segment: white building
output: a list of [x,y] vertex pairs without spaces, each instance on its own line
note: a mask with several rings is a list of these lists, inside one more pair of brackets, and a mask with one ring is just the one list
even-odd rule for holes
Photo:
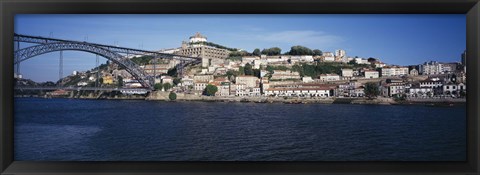
[[257,86],[257,83],[259,79],[256,77],[254,76],[245,75],[241,76],[237,76],[235,80],[235,84],[245,84],[247,88],[252,88]]
[[195,35],[190,37],[189,40],[190,43],[202,42],[206,42],[207,40],[207,38],[199,33],[198,31]]
[[443,82],[438,79],[426,79],[428,80],[420,81],[420,88],[437,88],[443,86]]
[[430,94],[433,95],[433,89],[431,88],[426,88],[428,87],[423,88],[419,87],[412,87],[414,88],[409,88],[408,90],[408,94],[409,96],[422,97],[427,97],[429,93]]
[[295,79],[300,80],[301,78],[299,73],[297,72],[293,72],[289,70],[284,71],[278,70],[274,70],[274,73],[272,75],[271,80],[278,80]]
[[368,79],[373,78],[379,78],[379,72],[374,70],[365,70],[364,73],[364,77]]
[[78,81],[77,86],[86,86],[89,84],[87,82],[83,81],[79,82]]
[[309,83],[313,82],[313,79],[309,76],[304,76],[306,77],[302,77],[302,82],[305,83]]
[[448,83],[448,84],[443,85],[443,94],[450,95],[460,95],[460,93],[461,91],[466,92],[466,87],[463,83],[457,84],[452,83]]
[[394,76],[398,76],[407,75],[409,74],[408,69],[408,67],[400,67],[394,66],[396,67],[385,67],[381,68],[382,70],[382,77]]
[[292,96],[311,97],[330,97],[331,95],[331,90],[333,90],[329,88],[316,87],[312,88],[270,88],[266,90],[265,91],[265,95],[268,96]]
[[354,58],[355,62],[358,64],[370,64],[368,61],[368,59],[362,58]]
[[429,62],[425,62],[424,64],[420,65],[419,66],[419,72],[423,74],[421,75],[429,75],[442,74],[443,72],[443,65],[435,61],[431,61]]
[[321,74],[319,77],[320,81],[324,81],[322,82],[329,81],[338,81],[340,80],[340,76],[337,74]]
[[381,62],[376,62],[374,64],[376,69],[377,68],[382,68],[386,66],[386,64]]
[[353,70],[351,69],[342,69],[342,77],[353,77]]
[[208,84],[209,83],[203,82],[194,82],[194,90],[197,91],[203,91],[206,87]]
[[340,58],[346,57],[346,51],[341,49],[337,49],[339,50],[335,50],[335,56],[338,57],[342,57]]
[[419,75],[419,71],[415,69],[410,70],[410,73],[409,74],[413,76],[418,76]]
[[323,52],[322,57],[323,55],[323,61],[328,62],[333,62],[335,61],[335,57],[333,53],[329,52]]

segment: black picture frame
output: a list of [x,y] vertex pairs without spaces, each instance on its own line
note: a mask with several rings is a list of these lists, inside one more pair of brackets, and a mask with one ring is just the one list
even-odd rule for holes
[[[479,79],[480,21],[480,5],[479,0],[439,0],[432,2],[425,0],[298,0],[294,1],[284,0],[248,0],[240,2],[233,0],[108,0],[46,0],[42,1],[24,0],[0,0],[0,7],[1,18],[0,47],[1,58],[0,63],[1,85],[0,94],[1,102],[0,111],[1,115],[0,126],[0,174],[330,174],[334,173],[341,174],[440,174],[479,174],[480,161],[479,128]],[[332,14],[432,14],[466,14],[467,22],[467,80],[468,84],[467,93],[467,161],[463,162],[316,162],[47,162],[13,161],[13,43],[14,14],[53,14]]]

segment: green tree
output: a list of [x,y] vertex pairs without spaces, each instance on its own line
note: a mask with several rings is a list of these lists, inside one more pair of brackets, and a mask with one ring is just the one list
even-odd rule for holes
[[308,48],[303,46],[298,45],[296,46],[292,46],[290,51],[289,52],[290,55],[313,55],[313,51],[312,50]]
[[373,82],[367,82],[366,84],[365,82],[364,90],[365,96],[369,98],[370,99],[377,97],[380,93],[380,91],[378,87],[377,83]]
[[123,77],[119,76],[117,78],[118,87],[123,87]]
[[169,76],[175,77],[177,74],[177,68],[172,68],[168,70],[167,73]]
[[319,56],[323,54],[323,52],[322,51],[318,49],[314,49],[313,51],[313,55],[315,56]]
[[166,83],[162,85],[164,86],[163,87],[165,91],[168,91],[171,87],[172,89],[172,85],[170,83]]
[[241,74],[237,71],[232,70],[228,70],[226,73],[227,76],[229,80],[233,80],[231,79],[237,76]]
[[99,84],[103,84],[103,80],[104,82],[103,78],[99,78],[98,82],[99,80]]
[[301,65],[296,64],[292,66],[292,71],[295,72],[299,72],[300,76],[303,76],[304,74],[303,69]]
[[253,69],[253,75],[257,77],[257,78],[261,78],[260,77],[261,72],[260,69]]
[[355,59],[354,59],[350,61],[349,60],[348,64],[355,65],[357,65],[357,63]]
[[161,90],[163,88],[163,84],[161,83],[158,83],[154,84],[154,89],[157,90]]
[[176,93],[172,92],[170,92],[169,97],[170,100],[172,101],[176,100],[177,97]]
[[254,48],[253,55],[258,56],[262,55],[261,54],[261,53],[260,49],[256,48],[255,50]]
[[244,70],[244,74],[247,75],[253,75],[253,73],[254,73],[252,69],[252,64],[251,66],[248,62],[247,64],[245,64]]
[[180,82],[181,84],[181,79],[177,77],[173,79],[173,82],[175,86],[179,84]]
[[240,74],[243,75],[244,75],[244,74],[245,70],[244,72],[245,68],[242,66],[240,66],[239,69]]
[[277,47],[273,47],[268,49],[263,49],[261,53],[267,55],[271,56],[274,55],[280,55],[281,53],[281,49]]
[[215,94],[218,90],[218,88],[214,85],[208,84],[205,89],[204,91],[204,95],[210,96],[214,96]]

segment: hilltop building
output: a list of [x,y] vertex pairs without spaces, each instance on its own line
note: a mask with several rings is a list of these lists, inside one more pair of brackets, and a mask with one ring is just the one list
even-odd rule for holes
[[229,50],[215,47],[206,44],[207,42],[207,38],[199,33],[198,32],[193,36],[191,36],[189,42],[182,42],[181,48],[175,53],[177,54],[187,56],[198,57],[202,58],[202,67],[208,67],[212,65],[218,65],[223,63],[225,59],[229,56],[230,52]]

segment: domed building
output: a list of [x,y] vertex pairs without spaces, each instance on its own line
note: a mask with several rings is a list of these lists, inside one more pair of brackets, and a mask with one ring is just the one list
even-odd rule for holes
[[190,43],[205,42],[207,42],[207,38],[199,33],[200,32],[196,32],[196,34],[195,35],[190,37],[189,40]]
[[[225,59],[229,56],[230,51],[226,49],[215,47],[216,46],[211,44],[207,43],[207,38],[199,33],[198,32],[193,36],[189,37],[189,42],[183,41],[182,44],[181,48],[176,52],[176,54],[188,56],[198,57],[202,58],[202,67],[206,68],[210,66],[215,65],[223,64]],[[204,42],[206,43],[198,43],[200,42]]]

